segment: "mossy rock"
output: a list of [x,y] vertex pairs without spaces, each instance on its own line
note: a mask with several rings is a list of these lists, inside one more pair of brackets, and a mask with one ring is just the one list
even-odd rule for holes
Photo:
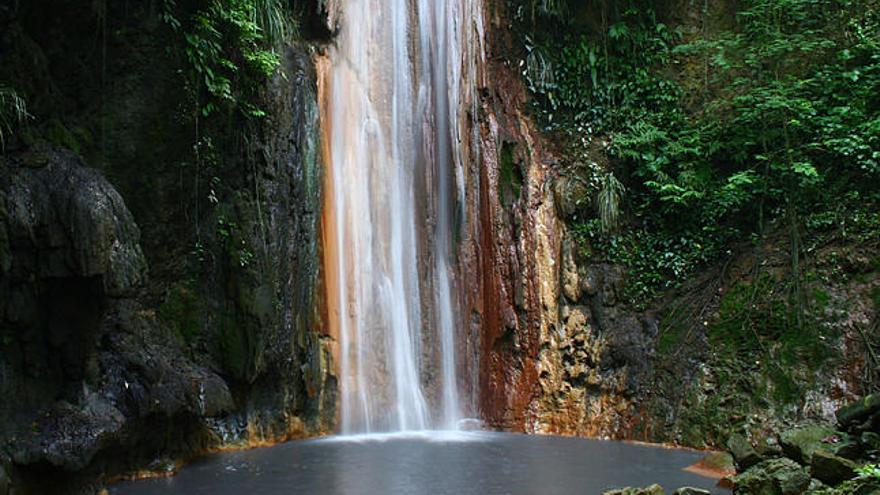
[[699,467],[710,471],[727,475],[732,474],[736,472],[734,457],[729,452],[714,452],[707,455],[698,462]]
[[860,400],[843,407],[836,412],[837,420],[842,427],[846,427],[866,419],[874,414],[880,413],[880,394],[871,394]]
[[847,481],[833,488],[826,488],[823,490],[812,491],[808,493],[812,493],[824,495],[876,495],[880,494],[880,481],[873,479],[860,478]]
[[603,495],[666,495],[663,489],[659,484],[654,484],[647,487],[641,488],[628,487],[604,492]]
[[811,461],[813,453],[820,448],[825,448],[825,450],[830,450],[831,446],[823,441],[830,437],[841,436],[840,433],[828,427],[816,425],[811,425],[803,427],[789,430],[781,434],[779,438],[783,451],[787,457],[804,465],[809,465]]
[[761,461],[761,457],[754,448],[744,436],[740,434],[732,434],[727,441],[727,447],[733,457],[736,464],[740,470],[745,470],[757,464]]
[[520,165],[516,160],[514,146],[509,143],[503,143],[499,159],[498,193],[500,203],[506,207],[510,207],[515,202],[519,199],[524,182],[524,177]]
[[171,329],[177,335],[187,344],[191,343],[200,333],[203,319],[198,293],[187,283],[180,285],[175,285],[169,291],[164,302],[159,308],[159,316]]
[[70,129],[58,119],[51,119],[47,124],[44,131],[46,139],[51,143],[57,146],[65,148],[77,154],[81,154],[85,148],[91,144],[93,140],[91,135],[84,127],[75,127]]
[[755,446],[755,448],[762,458],[780,457],[783,456],[783,451],[778,439],[772,436],[767,436],[758,440]]
[[856,476],[856,470],[857,466],[854,462],[820,449],[813,453],[811,464],[811,472],[812,476],[829,485],[837,485]]
[[805,469],[793,460],[785,458],[778,458],[763,461],[733,478],[737,493],[744,493],[756,495],[798,495],[804,493],[810,484],[811,478]]
[[865,446],[860,441],[858,437],[854,437],[850,435],[843,435],[839,442],[827,447],[827,448],[823,446],[823,450],[826,450],[831,453],[840,457],[854,461],[859,459],[864,454]]
[[674,492],[674,495],[711,495],[710,491],[698,488],[692,487],[681,487]]

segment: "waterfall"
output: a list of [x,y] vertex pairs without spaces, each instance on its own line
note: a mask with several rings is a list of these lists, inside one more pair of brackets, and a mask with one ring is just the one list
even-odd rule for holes
[[472,84],[462,84],[462,73],[472,73],[472,48],[465,46],[475,28],[473,20],[475,0],[339,0],[330,3],[330,22],[339,32],[325,59],[319,63],[324,157],[327,169],[324,216],[324,254],[330,333],[337,338],[340,397],[340,428],[343,433],[358,433],[455,428],[463,413],[458,372],[462,321],[456,297],[455,252],[456,206],[464,194],[461,146],[463,103],[469,101]]

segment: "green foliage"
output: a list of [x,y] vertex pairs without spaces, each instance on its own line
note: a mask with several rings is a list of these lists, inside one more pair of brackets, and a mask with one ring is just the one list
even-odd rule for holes
[[771,393],[779,403],[790,403],[802,397],[803,385],[795,374],[798,369],[817,370],[834,354],[830,343],[835,336],[829,334],[822,324],[822,314],[829,301],[828,295],[820,289],[814,289],[804,308],[803,302],[797,298],[791,283],[777,281],[766,273],[750,283],[738,284],[722,297],[718,318],[709,325],[708,336],[711,344],[729,359],[751,364],[773,385]]
[[78,154],[92,142],[92,138],[86,129],[79,127],[75,127],[70,129],[58,118],[51,118],[46,123],[44,129],[44,134],[47,140],[56,145],[70,150]]
[[[639,224],[635,232],[619,234],[602,227],[606,222],[581,226],[596,230],[588,235],[595,253],[629,265],[641,295],[647,297],[715,257],[728,251],[725,246],[738,239],[761,236],[770,221],[783,220],[792,240],[792,264],[798,272],[804,226],[825,214],[824,221],[844,221],[838,211],[866,217],[877,203],[880,180],[880,12],[876,0],[747,0],[738,3],[735,21],[723,29],[692,31],[686,37],[658,17],[653,2],[630,0],[595,7],[599,26],[547,13],[528,0],[512,0],[524,46],[523,75],[532,94],[535,116],[548,129],[567,137],[574,155],[584,154],[593,134],[608,138],[617,178],[627,187],[629,216]],[[604,197],[597,198],[599,217],[603,216]],[[650,267],[650,275],[638,274],[641,265]],[[676,260],[662,266],[647,261]],[[643,254],[661,247],[663,254]]]
[[[533,107],[540,121],[547,130],[560,130],[576,135],[593,132],[602,128],[621,125],[635,114],[664,109],[677,100],[676,87],[648,69],[652,66],[668,59],[672,45],[680,35],[662,23],[658,23],[651,8],[639,9],[633,5],[623,7],[616,21],[608,26],[600,39],[575,29],[561,29],[553,24],[568,22],[553,15],[552,20],[537,24],[533,34],[525,37],[525,45],[528,55],[523,74],[535,98]],[[520,7],[517,21],[529,23]]]
[[15,133],[19,126],[31,117],[27,110],[27,105],[23,98],[12,88],[0,85],[0,151],[4,150],[7,139]]
[[880,464],[867,464],[857,468],[856,471],[859,477],[866,479],[880,480]]
[[502,147],[500,157],[499,192],[499,199],[503,205],[508,206],[512,204],[519,198],[522,187],[523,180],[522,173],[519,166],[515,161],[514,156],[514,146],[506,142]]
[[178,336],[188,345],[201,333],[202,316],[197,293],[190,282],[172,287],[158,311],[158,315],[172,330]]
[[296,25],[281,0],[252,0],[251,11],[252,22],[258,26],[263,36],[272,46],[285,41],[289,35],[296,31]]
[[633,228],[606,234],[600,219],[595,219],[576,225],[572,232],[580,242],[591,249],[594,259],[602,259],[623,264],[628,268],[628,276],[624,294],[624,298],[638,308],[645,308],[659,290],[673,287],[692,271],[693,267],[702,265],[715,257],[724,247],[720,242],[699,231],[681,231],[679,235],[659,235],[646,229]]
[[204,7],[192,13],[178,7],[175,0],[164,0],[163,20],[170,28],[181,36],[180,51],[188,66],[186,72],[187,84],[201,116],[206,117],[222,110],[237,110],[247,117],[261,117],[266,114],[254,101],[266,78],[274,74],[280,64],[280,58],[275,48],[294,28],[293,22],[280,0],[212,0]]
[[[717,311],[706,306],[716,293],[678,299],[663,310],[657,344],[656,381],[659,396],[670,398],[676,406],[673,414],[682,437],[676,439],[692,446],[722,445],[733,431],[745,429],[764,431],[770,418],[792,421],[800,419],[817,373],[836,368],[843,357],[839,351],[840,337],[831,330],[828,307],[831,297],[816,284],[810,284],[806,301],[796,297],[795,281],[775,273],[765,272],[735,285],[722,295]],[[708,339],[704,367],[700,367],[694,379],[682,390],[680,369],[682,361],[693,356],[687,349],[698,345],[705,335]]]
[[620,215],[621,204],[625,191],[625,186],[611,173],[607,173],[602,180],[602,186],[598,194],[598,207],[600,224],[603,233],[608,233],[612,231],[617,227]]
[[218,190],[221,182],[219,177],[214,176],[211,181],[211,187],[208,194],[208,198],[210,203],[217,208],[216,230],[215,234],[217,239],[224,247],[225,252],[242,268],[246,268],[253,260],[255,255],[250,249],[237,223],[229,218],[233,217],[228,210],[228,205],[221,204],[216,191]]

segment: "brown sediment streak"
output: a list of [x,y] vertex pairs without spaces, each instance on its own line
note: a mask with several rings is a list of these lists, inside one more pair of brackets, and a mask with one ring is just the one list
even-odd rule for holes
[[[479,241],[480,300],[476,302],[482,321],[480,349],[480,408],[484,421],[493,426],[512,430],[545,431],[535,421],[535,400],[540,394],[539,358],[543,337],[550,332],[556,319],[557,278],[554,274],[559,240],[552,195],[547,186],[552,174],[547,164],[552,162],[549,150],[545,149],[531,121],[523,112],[527,98],[518,71],[504,63],[504,56],[490,56],[483,69],[494,76],[483,87],[480,109],[480,168],[478,178],[479,205],[476,209]],[[517,197],[502,203],[499,190],[506,185],[499,181],[501,149],[511,146],[517,166],[523,174],[522,190]],[[498,53],[511,43],[500,15],[489,14],[492,21],[488,30],[488,53]]]
[[491,200],[494,189],[490,184],[489,171],[495,163],[486,163],[488,157],[494,157],[495,148],[485,149],[494,142],[485,139],[480,169],[480,222],[480,271],[483,275],[482,282],[482,319],[480,389],[480,411],[486,421],[494,425],[503,422],[504,410],[500,405],[506,403],[507,394],[504,377],[506,370],[504,364],[496,351],[496,345],[503,336],[503,330],[501,318],[500,289],[495,271],[496,259],[494,248],[495,237],[492,204]]
[[322,310],[325,324],[325,332],[332,340],[330,347],[335,376],[341,376],[337,365],[340,361],[339,340],[340,319],[339,310],[339,289],[340,277],[336,261],[339,248],[335,236],[337,220],[334,205],[334,184],[330,150],[330,142],[333,123],[330,116],[328,96],[330,80],[330,62],[326,55],[314,57],[317,71],[318,102],[319,106],[321,141],[321,156],[323,167],[323,202],[320,228],[321,258],[323,273],[323,285],[325,292]]

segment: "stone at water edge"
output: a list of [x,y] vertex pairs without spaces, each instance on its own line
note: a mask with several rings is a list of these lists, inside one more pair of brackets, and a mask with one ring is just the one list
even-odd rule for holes
[[685,469],[688,471],[709,476],[715,476],[719,477],[732,476],[736,474],[736,468],[733,456],[728,452],[713,452],[708,454],[696,463]]
[[842,434],[830,428],[816,425],[812,425],[784,431],[779,437],[780,442],[785,456],[806,466],[810,464],[814,452],[822,447],[828,450],[833,449],[832,444],[825,443],[824,440],[831,438],[840,438]]
[[692,487],[681,487],[674,492],[673,495],[711,495],[710,491],[698,488]]
[[736,464],[741,471],[743,471],[761,462],[761,458],[746,438],[746,437],[740,434],[734,433],[729,438],[727,442],[727,447],[733,457]]
[[639,488],[628,487],[604,492],[603,495],[665,495],[665,493],[661,486],[657,484],[654,484],[647,487]]
[[736,493],[779,495],[801,495],[810,484],[811,478],[805,469],[793,460],[785,458],[776,458],[763,461],[733,478]]
[[873,414],[880,413],[880,394],[871,394],[860,400],[843,407],[836,412],[836,416],[839,423],[842,427],[848,427],[866,419]]
[[835,455],[820,449],[813,454],[811,464],[811,472],[812,476],[829,485],[836,485],[844,481],[854,478],[856,475],[857,464],[847,459]]

